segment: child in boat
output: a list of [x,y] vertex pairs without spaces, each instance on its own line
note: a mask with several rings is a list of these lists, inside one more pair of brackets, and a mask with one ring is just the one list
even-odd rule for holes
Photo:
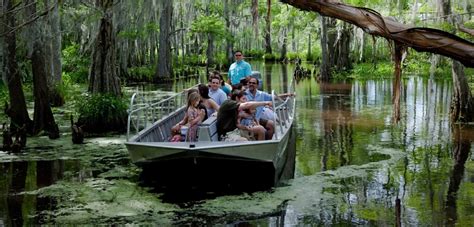
[[256,109],[256,107],[252,107],[250,108],[241,110],[239,113],[238,118],[238,123],[237,127],[241,130],[241,135],[249,139],[264,140],[265,138],[265,128],[259,124],[255,117]]
[[[181,130],[185,125],[188,126],[188,116],[187,112],[189,108],[189,104],[188,106],[185,111],[186,111],[182,120],[180,121],[175,125],[171,128],[171,136],[169,139],[170,142],[178,142],[183,141],[185,140],[186,134],[181,133],[187,130]],[[207,114],[205,106],[202,104],[202,100],[201,99],[198,105],[198,109],[203,111],[204,113],[204,118],[201,120],[204,121],[207,119]],[[187,91],[188,102],[192,94],[195,93],[199,95],[199,99],[200,97],[198,89],[192,88]]]
[[172,127],[171,132],[171,137],[170,142],[180,142],[184,139],[181,134],[181,125],[176,125]]
[[[244,109],[239,111],[237,128],[239,128],[242,136],[250,140],[265,140],[265,135],[266,129],[258,123],[255,117],[256,113],[256,107],[252,107]],[[239,103],[243,103],[247,102],[246,93],[243,91],[237,90],[232,92],[232,96],[231,99],[236,101]]]
[[188,97],[187,109],[186,112],[187,120],[187,124],[186,124],[188,128],[186,136],[186,141],[192,141],[190,142],[196,141],[197,134],[197,130],[198,126],[202,121],[205,115],[204,110],[198,108],[201,99],[200,95],[197,93],[191,93]]

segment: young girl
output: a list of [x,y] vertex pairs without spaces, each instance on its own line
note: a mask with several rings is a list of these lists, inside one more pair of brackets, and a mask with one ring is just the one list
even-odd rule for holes
[[[256,106],[251,106],[253,107],[243,109],[239,111],[237,128],[239,128],[242,136],[248,139],[264,140],[266,131],[264,127],[259,124],[255,117],[256,110]],[[234,91],[231,99],[236,101],[239,103],[243,103],[248,102],[244,91]]]
[[240,124],[244,126],[251,127],[258,126],[259,124],[255,117],[256,109],[257,108],[251,108],[249,109],[245,109],[240,112],[242,113],[239,113]]
[[197,93],[191,93],[188,97],[187,109],[186,113],[187,119],[187,123],[188,129],[186,137],[186,141],[190,141],[192,142],[196,141],[197,131],[198,126],[202,121],[205,115],[204,110],[198,108],[199,103],[201,99],[200,95]]
[[238,117],[238,123],[237,127],[241,130],[241,135],[247,138],[255,137],[254,138],[254,139],[259,140],[264,140],[265,138],[265,128],[259,124],[255,117],[256,109],[256,107],[250,107],[250,108],[240,111]]

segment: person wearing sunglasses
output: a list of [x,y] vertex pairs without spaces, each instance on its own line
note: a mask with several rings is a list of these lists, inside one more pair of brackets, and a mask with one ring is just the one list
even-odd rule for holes
[[[266,101],[272,101],[272,95],[266,92],[258,90],[259,84],[259,80],[253,76],[248,79],[248,84],[246,92],[246,96],[248,101],[255,101],[259,102]],[[272,109],[262,106],[257,107],[256,118],[259,122],[266,130],[266,139],[270,139],[273,137],[274,129],[274,121],[275,117],[267,117],[273,114],[264,114],[264,111],[267,111],[273,113]],[[285,98],[285,97],[295,95],[292,93],[284,93],[286,94],[281,94],[275,97],[277,99]]]
[[241,79],[248,77],[252,74],[252,72],[250,64],[243,60],[244,57],[242,51],[238,50],[234,52],[235,62],[231,64],[230,69],[229,67],[228,75],[229,81],[231,85],[234,85],[239,83]]

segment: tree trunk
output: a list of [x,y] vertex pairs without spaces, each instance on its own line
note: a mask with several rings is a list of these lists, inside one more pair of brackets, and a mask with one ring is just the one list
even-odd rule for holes
[[[44,27],[39,19],[30,25],[30,34],[29,39],[32,49],[32,53],[31,57],[33,78],[34,87],[33,91],[34,95],[34,103],[33,134],[37,134],[43,130],[47,131],[51,139],[59,138],[59,129],[56,123],[50,106],[48,83],[47,67],[43,50],[45,49],[43,41],[43,36],[40,27]],[[29,5],[27,8],[27,16],[32,17],[37,14],[36,3],[32,0],[27,0],[24,5]]]
[[308,44],[307,57],[308,61],[310,59],[314,61],[315,60],[317,59],[312,59],[312,43],[311,32],[309,32],[308,37]]
[[208,47],[206,53],[207,58],[206,65],[206,75],[209,75],[209,67],[214,64],[213,54],[214,52],[214,37],[212,34],[208,34]]
[[264,90],[271,91],[272,89],[272,85],[271,87],[272,81],[272,77],[271,79],[272,73],[272,69],[274,64],[268,63],[264,65],[265,73],[265,79],[264,79],[266,83],[265,86]]
[[437,0],[436,5],[436,9],[438,13],[439,18],[443,18],[441,19],[447,22],[450,23],[452,22],[450,18],[451,16],[451,7],[450,0]]
[[430,64],[431,62],[429,73],[430,71],[430,80],[434,80],[435,75],[436,71],[438,65],[440,60],[441,60],[441,56],[437,54],[431,54],[430,59]]
[[48,23],[45,28],[50,28],[50,32],[45,33],[48,37],[44,39],[45,43],[45,50],[44,52],[46,68],[46,75],[47,77],[50,102],[52,106],[60,106],[64,105],[64,99],[63,95],[60,91],[60,85],[62,84],[61,43],[60,19],[59,12],[59,1],[55,0],[51,2],[49,0],[45,0],[47,6],[51,4],[55,4],[54,8],[51,11],[48,15]]
[[450,113],[452,122],[468,122],[472,121],[474,117],[472,113],[473,113],[474,109],[474,105],[469,86],[466,77],[464,73],[464,68],[458,61],[453,61],[452,71],[453,85],[453,97],[451,103],[451,111]]
[[15,28],[16,24],[15,14],[6,12],[13,10],[13,0],[3,0],[3,22],[5,29],[6,34],[3,36],[4,42],[4,62],[5,72],[9,94],[9,99],[11,106],[6,110],[7,114],[11,119],[11,130],[14,131],[18,128],[26,125],[28,132],[32,133],[32,122],[28,114],[24,93],[22,89],[21,75],[19,74],[19,70],[16,53],[16,32],[10,29]]
[[350,27],[351,26],[346,23],[342,23],[342,28],[338,30],[338,33],[335,48],[335,58],[334,56],[336,69],[338,71],[344,71],[348,70],[352,68],[350,57],[350,48],[351,34]]
[[415,25],[416,23],[416,19],[418,15],[417,16],[418,12],[418,0],[415,0],[414,4],[413,5],[411,19],[412,24]]
[[[447,22],[449,23],[449,18],[451,13],[450,4],[450,0],[436,0],[436,10],[438,19],[437,20],[438,23]],[[441,62],[445,62],[445,59],[444,59],[440,56],[436,54],[432,54],[431,58],[430,59],[431,64],[430,69],[430,80],[434,80],[436,70]]]
[[326,19],[327,33],[327,41],[329,60],[329,66],[331,70],[333,69],[336,64],[336,43],[337,35],[335,31],[337,26],[336,23],[336,19],[327,17]]
[[113,9],[112,11],[113,0],[105,0],[100,3],[103,10],[103,16],[100,21],[99,33],[97,36],[95,43],[95,48],[93,48],[92,61],[89,76],[89,91],[93,93],[108,93],[117,96],[121,96],[121,92],[120,81],[117,75],[116,65],[115,42],[115,35],[112,23]]
[[[5,65],[6,59],[6,40],[5,36],[1,37],[0,38],[0,73],[3,84],[7,85],[8,81],[6,77]],[[6,10],[6,8],[4,5],[4,0],[0,0],[0,14],[5,14]],[[0,34],[4,34],[6,31],[7,27],[5,26],[0,26]],[[4,17],[0,17],[0,24],[6,24],[6,19],[5,21]]]
[[288,41],[287,34],[287,28],[283,28],[283,37],[281,49],[280,55],[281,57],[280,56],[280,61],[285,62],[286,64],[287,60],[287,56],[286,58],[287,52],[287,39]]
[[298,52],[297,47],[296,40],[297,42],[296,37],[295,32],[296,34],[296,28],[294,22],[294,18],[292,18],[290,22],[290,25],[289,25],[291,29],[291,49],[292,47],[291,51],[294,52]]
[[374,65],[374,69],[376,69],[377,63],[377,41],[376,37],[372,36],[372,43],[373,41],[372,50],[372,64]]
[[[184,67],[185,61],[185,56],[187,56],[186,48],[185,43],[185,32],[184,30],[180,32],[180,36],[181,50],[181,63]],[[183,28],[184,28],[184,20],[183,15],[184,13],[185,12],[181,11],[180,20],[180,27]]]
[[252,0],[251,7],[252,21],[252,25],[254,30],[254,34],[255,40],[258,40],[259,36],[259,26],[258,21],[259,23],[258,5],[258,0]]
[[160,20],[160,24],[159,47],[159,52],[157,68],[156,73],[154,78],[155,82],[159,82],[165,78],[170,78],[172,74],[171,56],[170,33],[172,19],[173,5],[173,0],[168,0],[166,1],[162,0],[162,8]]
[[265,39],[264,37],[265,43],[265,53],[268,54],[272,54],[271,39],[271,0],[267,0],[267,10],[265,20],[266,25],[265,28]]
[[408,26],[395,21],[389,18],[385,18],[375,11],[365,8],[359,8],[335,1],[328,1],[316,0],[312,1],[300,0],[281,0],[282,2],[287,3],[301,9],[319,12],[323,16],[333,17],[355,25],[361,28],[366,32],[373,35],[382,37],[399,42],[407,47],[411,47],[420,52],[426,52],[435,53],[455,59],[459,61],[464,65],[468,67],[474,67],[474,44],[450,33],[435,29]]
[[[225,18],[226,28],[229,33],[229,34],[233,35],[233,33],[231,27],[231,18],[232,14],[230,9],[229,2],[231,0],[224,0],[224,12]],[[232,39],[226,39],[226,60],[227,60],[226,64],[226,68],[228,68],[233,60],[233,43],[235,43],[230,40]]]
[[326,22],[328,18],[322,16],[320,17],[321,25],[321,40],[320,38],[321,46],[321,57],[320,76],[320,80],[324,82],[326,82],[330,80],[330,57],[328,43],[327,27],[327,22]]

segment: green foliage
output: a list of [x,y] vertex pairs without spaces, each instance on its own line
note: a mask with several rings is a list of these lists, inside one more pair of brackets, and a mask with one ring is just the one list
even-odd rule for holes
[[302,53],[293,52],[289,52],[286,54],[286,58],[291,61],[292,60],[299,59],[297,58],[301,59],[304,59],[304,57]]
[[69,74],[63,74],[62,78],[62,82],[59,84],[58,84],[56,88],[59,93],[63,96],[65,100],[74,100],[73,96],[80,94],[80,92],[79,90],[74,88],[73,84],[74,84],[71,80]]
[[263,59],[266,61],[275,61],[277,58],[278,60],[278,58],[277,54],[273,54],[267,53],[263,55]]
[[207,57],[205,55],[191,54],[187,54],[189,55],[185,56],[184,63],[186,65],[205,65],[206,63]]
[[465,27],[470,29],[474,29],[474,20],[470,21],[469,21],[465,23],[464,24]]
[[156,70],[155,67],[151,66],[140,66],[138,67],[134,67],[128,68],[128,72],[129,76],[127,79],[131,81],[152,81],[153,79],[154,74]]
[[227,61],[227,57],[225,53],[217,53],[215,59],[214,59],[216,63],[216,64],[221,66],[227,64],[225,63],[229,63]]
[[75,106],[82,101],[81,94],[82,96],[83,92],[87,90],[87,84],[83,83],[78,83],[74,82],[70,76],[70,74],[64,73],[63,74],[62,79],[62,83],[57,85],[58,92],[64,97],[65,102],[68,107],[68,108],[75,109]]
[[444,31],[450,32],[454,32],[456,29],[453,24],[446,22],[441,23],[437,24],[436,28],[437,28]]
[[[421,76],[430,76],[430,70],[431,64],[430,60],[431,54],[422,52],[410,51],[403,65],[403,74],[413,74]],[[439,63],[436,68],[434,73],[437,78],[451,78],[451,65],[447,59],[448,58],[443,58]]]
[[137,39],[146,38],[150,36],[151,35],[156,34],[159,30],[159,25],[156,23],[151,22],[151,23],[146,24],[142,27],[138,28],[132,28],[134,29],[120,31],[117,36],[121,38],[132,39]]
[[[394,68],[394,63],[389,61],[379,61],[376,65],[366,62],[355,64],[354,67],[350,76],[359,79],[368,79],[389,78],[393,78]],[[426,77],[430,75],[430,66],[431,68],[430,58],[431,54],[413,51],[410,51],[402,66],[402,71],[403,75],[411,74],[421,76],[426,76]],[[451,67],[448,61],[444,60],[439,63],[435,71],[436,78],[450,78],[451,74]]]
[[79,44],[73,42],[73,44],[64,48],[62,52],[63,68],[63,75],[67,75],[71,80],[72,82],[79,83],[85,83],[87,82],[89,66],[90,64],[90,58],[83,56],[79,53]]
[[250,57],[258,59],[262,59],[265,53],[264,54],[264,50],[252,49],[253,50],[244,51],[244,55],[247,57]]
[[[3,80],[0,80],[1,81],[0,84],[0,104],[3,108],[4,107],[3,105],[7,102],[9,102],[9,95],[7,87],[3,85]],[[2,122],[3,123],[6,118],[4,111],[0,111],[0,119]]]
[[94,94],[87,96],[83,96],[76,107],[79,114],[81,118],[88,119],[99,119],[107,121],[112,121],[122,118],[127,115],[127,100],[121,97],[119,97],[109,94]]
[[[458,32],[458,35],[462,38],[463,38],[472,42],[474,42],[474,37],[469,34],[462,32]],[[464,23],[464,27],[468,28],[469,29],[474,29],[474,19],[473,21],[469,21]]]
[[321,50],[319,46],[318,48],[312,48],[311,53],[311,54],[306,53],[306,60],[312,62],[319,61],[320,59],[321,54]]
[[360,63],[356,65],[354,65],[354,69],[352,71],[352,77],[359,79],[372,79],[391,78],[393,75],[393,65],[389,62],[380,62],[375,65],[371,63]]
[[204,16],[206,15],[202,15],[196,19],[191,25],[191,32],[193,33],[197,33],[212,34],[218,37],[227,38],[231,38],[225,27],[223,19],[221,18],[216,15]]

